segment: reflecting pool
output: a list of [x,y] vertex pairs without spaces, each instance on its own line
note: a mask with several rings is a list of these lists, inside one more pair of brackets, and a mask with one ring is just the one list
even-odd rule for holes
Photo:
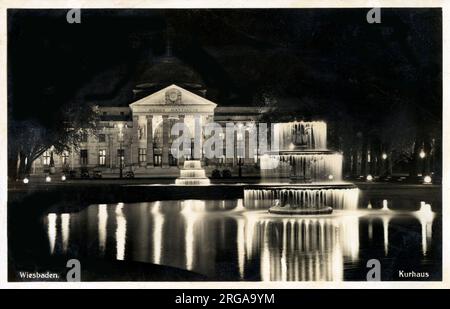
[[428,280],[439,280],[441,276],[441,216],[430,210],[436,206],[429,201],[378,198],[361,200],[357,210],[335,210],[331,215],[296,217],[269,214],[266,209],[245,209],[243,199],[225,200],[203,200],[161,201],[130,204],[95,204],[75,213],[48,213],[43,220],[48,239],[48,252],[52,255],[89,256],[128,261],[137,261],[174,267],[191,271],[205,276],[211,280],[316,281],[366,280],[367,261],[376,258],[382,263],[382,280],[419,280],[420,278],[399,278],[399,271],[429,272]]

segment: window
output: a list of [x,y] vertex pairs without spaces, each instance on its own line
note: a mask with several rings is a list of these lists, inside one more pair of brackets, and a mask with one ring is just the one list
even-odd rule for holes
[[69,159],[69,155],[68,151],[63,151],[63,154],[62,152],[61,157],[62,165],[68,165],[69,162],[68,157]]
[[176,157],[175,157],[171,154],[169,154],[169,165],[172,166],[176,166],[178,165],[178,161]]
[[107,114],[107,112],[103,112],[103,116],[106,116]]
[[101,166],[105,166],[106,164],[106,150],[104,149],[100,149],[99,152],[99,165]]
[[88,140],[88,134],[85,132],[84,131],[81,135],[81,142],[87,142]]
[[154,154],[154,166],[161,166],[162,162],[162,156],[160,154],[156,154],[155,156]]
[[124,159],[125,151],[124,149],[117,149],[117,154],[119,167],[123,168],[125,165]]
[[49,165],[50,163],[50,153],[49,151],[45,151],[43,154],[43,164],[45,165]]
[[138,155],[138,162],[141,163],[145,162],[146,160],[146,148],[139,148]]
[[99,140],[99,142],[105,142],[106,141],[106,137],[105,134],[99,134],[98,138]]
[[87,165],[88,163],[88,150],[86,149],[81,149],[80,152],[80,164],[83,165]]

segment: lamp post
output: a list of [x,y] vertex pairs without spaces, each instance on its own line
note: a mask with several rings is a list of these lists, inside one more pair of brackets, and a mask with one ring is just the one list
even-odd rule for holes
[[120,143],[120,147],[119,164],[119,178],[123,178],[123,144],[121,140]]
[[239,155],[238,160],[238,175],[240,179],[242,176],[242,169],[243,161],[241,157]]
[[425,157],[426,159],[426,153],[423,147],[419,153],[419,156],[421,160],[420,165],[420,174],[421,176],[425,174],[426,170],[426,162]]
[[122,130],[124,126],[123,123],[119,123],[117,126],[119,129],[118,137],[119,143],[119,178],[122,179],[123,177],[123,132]]

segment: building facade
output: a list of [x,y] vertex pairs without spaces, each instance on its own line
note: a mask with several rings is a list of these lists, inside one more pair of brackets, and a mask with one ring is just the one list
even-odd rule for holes
[[[209,176],[215,168],[220,171],[229,170],[233,176],[239,174],[250,176],[259,176],[259,158],[258,147],[252,147],[249,134],[233,131],[234,153],[232,157],[226,156],[226,150],[223,146],[223,156],[210,159],[206,158],[202,150],[202,143],[207,137],[204,130],[205,125],[212,122],[218,123],[223,129],[222,135],[224,143],[227,139],[225,127],[227,123],[248,128],[258,124],[266,109],[259,107],[221,107],[200,95],[176,85],[172,84],[152,94],[145,96],[126,107],[99,107],[100,119],[96,134],[85,133],[79,148],[58,155],[50,148],[33,163],[32,173],[68,173],[72,171],[80,172],[84,170],[101,172],[103,176],[117,176],[121,172],[133,171],[135,177],[156,177],[177,176],[185,159],[193,158],[201,160]],[[178,159],[172,154],[171,145],[181,132],[173,132],[172,129],[176,123],[183,123],[188,130],[188,135],[191,140],[191,146],[188,150],[182,149],[184,155]],[[200,147],[193,147],[196,139],[200,141]],[[239,151],[238,147],[244,147],[243,152]]]

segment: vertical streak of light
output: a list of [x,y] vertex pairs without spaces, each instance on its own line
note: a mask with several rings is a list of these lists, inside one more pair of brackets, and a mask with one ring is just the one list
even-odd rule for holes
[[389,218],[385,217],[382,218],[383,229],[384,243],[384,248],[385,254],[387,257],[388,253],[388,247],[389,237],[388,233],[389,223]]
[[99,246],[99,250],[101,254],[104,254],[106,248],[107,232],[107,218],[108,220],[107,205],[105,204],[99,204],[98,207],[98,232]]
[[432,225],[434,216],[435,216],[431,208],[431,205],[426,203],[422,201],[420,205],[420,210],[416,212],[416,216],[420,222],[421,226],[422,246],[423,255],[426,256],[428,251],[428,245],[431,241],[432,235]]
[[191,270],[193,265],[193,261],[194,241],[195,241],[194,236],[194,229],[195,221],[196,219],[195,214],[189,216],[185,216],[186,231],[185,232],[185,239],[186,265],[186,269]]
[[164,218],[162,214],[160,213],[159,208],[160,210],[160,205],[159,201],[157,202],[156,202],[154,207],[152,210],[153,217],[154,221],[153,240],[153,262],[156,264],[161,264],[161,260],[163,247],[163,241],[162,237],[163,233]]
[[290,234],[289,241],[288,239],[289,245],[289,247],[292,253],[292,259],[291,257],[292,263],[290,273],[291,277],[287,279],[291,280],[298,280],[298,267],[299,269],[298,254],[297,249],[295,243],[295,221],[291,219],[289,219],[288,223]]
[[48,221],[48,235],[49,239],[50,253],[52,254],[54,253],[56,238],[56,224],[57,216],[55,213],[51,213],[47,215]]
[[314,272],[313,265],[313,260],[312,256],[311,251],[314,251],[313,242],[313,232],[312,228],[314,223],[313,223],[312,219],[307,219],[305,220],[306,228],[306,237],[307,249],[306,256],[308,276],[308,281],[313,281],[313,270]]
[[317,249],[314,254],[315,272],[315,276],[314,281],[323,281],[321,272],[320,267],[319,251],[318,253]]
[[238,219],[237,222],[237,249],[238,261],[240,278],[242,279],[244,278],[245,264],[245,223],[242,219]]
[[343,280],[343,254],[340,243],[341,242],[340,237],[339,230],[337,227],[335,230],[333,226],[333,228],[332,241],[330,242],[334,243],[333,248],[332,258],[333,262],[333,266],[332,270],[333,274],[332,276],[332,280],[335,281],[339,282]]
[[428,243],[431,243],[432,233],[432,218],[431,220],[427,220],[422,218],[419,218],[420,223],[421,225],[422,251],[424,256],[426,256],[428,251]]
[[[255,231],[255,229],[257,226],[256,224],[257,222],[253,216],[249,215],[245,217],[245,239],[246,255],[247,259],[250,259],[252,255],[253,247],[253,242]],[[261,225],[258,221],[258,226],[262,226]]]
[[62,214],[61,215],[61,223],[62,243],[62,250],[65,254],[67,251],[69,243],[70,229],[70,214],[66,213]]
[[283,235],[282,236],[282,248],[281,267],[281,280],[283,281],[287,281],[287,249],[288,251],[287,244],[287,220],[283,219],[282,222],[283,229],[282,230]]
[[183,208],[181,212],[185,219],[186,228],[185,235],[185,241],[186,265],[186,269],[192,270],[194,266],[194,259],[195,237],[194,233],[195,231],[195,224],[197,219],[200,214],[196,212],[201,213],[205,211],[205,202],[196,200],[185,200],[183,203]]
[[117,225],[116,232],[116,251],[117,249],[116,258],[118,260],[124,260],[125,256],[126,236],[126,228],[127,230],[125,215],[124,217],[123,210],[123,203],[118,203],[115,210],[116,216]]
[[327,259],[327,271],[326,273],[327,277],[327,281],[331,281],[334,279],[333,274],[334,267],[333,262],[334,257],[333,236],[332,232],[334,227],[331,225],[330,221],[326,220],[328,221],[325,224],[325,239],[326,243]]
[[271,279],[271,272],[269,244],[268,226],[267,225],[265,220],[261,225],[263,229],[262,236],[263,234],[261,245],[262,245],[262,249],[260,265],[261,269],[261,280],[264,281],[270,281]]
[[353,261],[358,260],[359,248],[360,245],[359,240],[359,220],[357,216],[350,216],[342,218],[340,229],[340,235],[343,242],[343,250],[345,255],[349,257]]
[[423,255],[426,256],[427,254],[427,224],[425,221],[421,220],[420,219],[421,229],[421,233],[422,247]]
[[[432,233],[432,220],[431,222],[427,222],[426,227],[426,242],[425,242],[426,244],[431,243]],[[427,251],[424,251],[424,253],[425,255]]]

